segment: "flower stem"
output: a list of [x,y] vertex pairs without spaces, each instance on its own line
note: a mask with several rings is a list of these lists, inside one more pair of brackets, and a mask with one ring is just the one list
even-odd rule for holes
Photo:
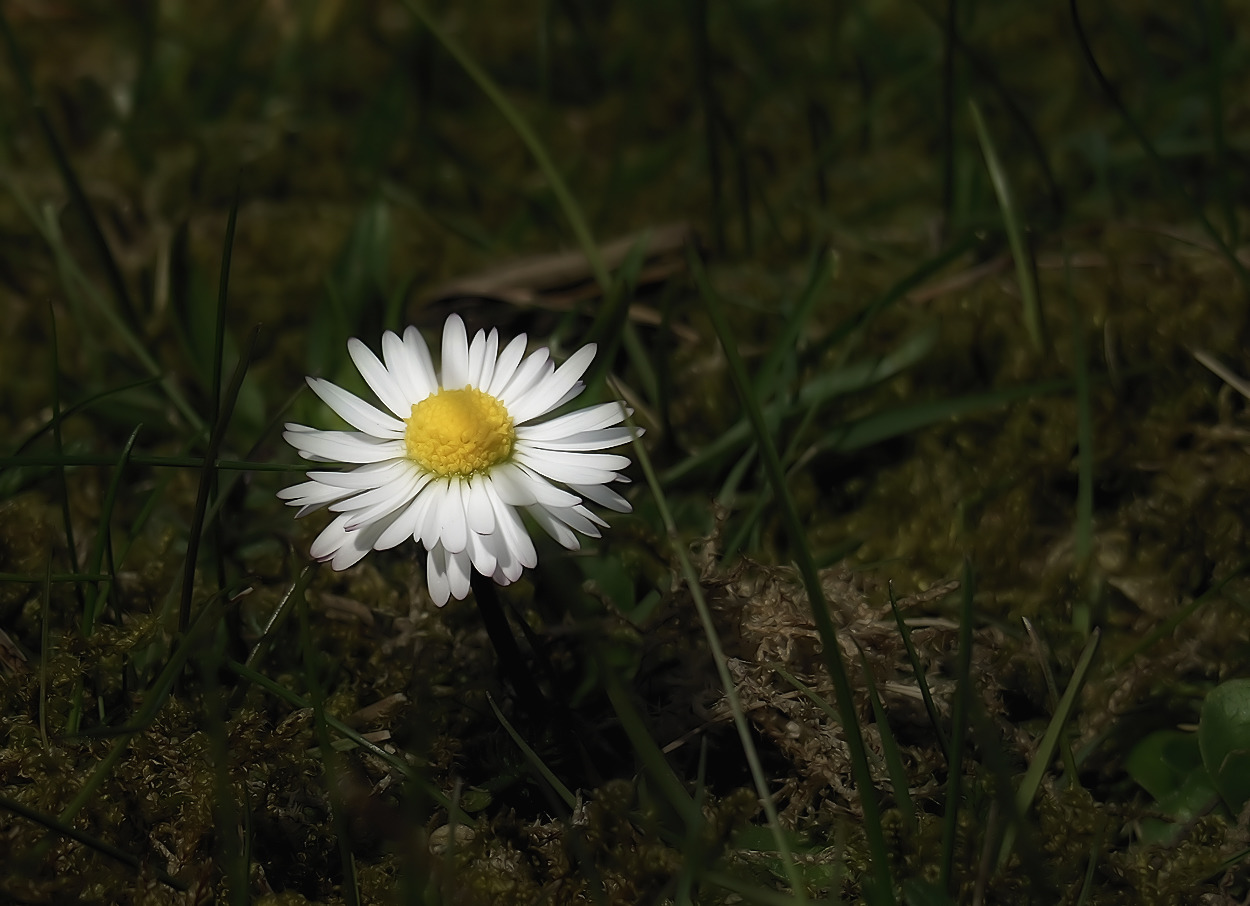
[[526,665],[501,605],[496,585],[493,580],[474,571],[471,576],[471,585],[478,608],[489,637],[498,657],[501,670],[514,689],[520,703],[533,717],[545,719],[550,713],[547,700]]

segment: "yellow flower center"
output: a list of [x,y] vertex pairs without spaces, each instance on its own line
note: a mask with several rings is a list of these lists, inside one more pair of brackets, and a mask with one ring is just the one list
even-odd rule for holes
[[511,455],[516,436],[512,421],[504,405],[493,397],[471,386],[462,389],[440,390],[412,407],[411,415],[406,421],[405,441],[408,457],[427,470],[441,476],[458,475],[464,477],[487,470]]

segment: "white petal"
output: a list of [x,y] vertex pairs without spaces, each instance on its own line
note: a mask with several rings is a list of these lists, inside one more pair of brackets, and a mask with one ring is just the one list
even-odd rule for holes
[[450,595],[450,587],[447,574],[447,556],[445,550],[440,546],[436,546],[428,550],[427,559],[426,578],[432,600],[437,606],[442,607],[447,603]]
[[458,315],[452,314],[446,320],[442,339],[441,374],[441,386],[445,389],[462,389],[470,383],[467,337],[464,323]]
[[425,501],[424,518],[418,522],[421,543],[428,551],[441,545],[440,539],[441,519],[440,513],[444,498],[450,494],[448,479],[436,479],[430,483],[419,497],[417,501]]
[[576,352],[550,375],[521,397],[507,403],[509,413],[518,425],[546,413],[566,399],[565,395],[576,384],[589,366],[596,352],[596,344],[589,344]]
[[324,379],[308,377],[307,382],[310,387],[333,411],[358,430],[379,438],[398,438],[403,436],[405,427],[403,422],[385,414],[353,394]]
[[369,508],[383,501],[402,495],[407,499],[414,498],[418,480],[422,485],[429,480],[429,476],[411,463],[405,463],[409,468],[400,470],[389,480],[375,487],[364,490],[354,496],[332,506],[333,511],[357,511]]
[[571,485],[572,490],[595,503],[608,509],[622,513],[628,513],[632,511],[632,504],[605,484],[591,484],[589,485]]
[[529,355],[515,372],[512,378],[495,396],[508,407],[511,415],[511,402],[524,396],[527,391],[542,379],[544,375],[552,373],[554,369],[549,362],[549,350],[544,347]]
[[[348,341],[348,353],[367,384],[381,402],[397,416],[405,419],[410,413],[411,404],[398,381],[365,344],[358,339],[353,338]],[[386,335],[383,336],[383,346],[386,346]]]
[[485,359],[486,347],[486,338],[484,330],[478,330],[469,344],[467,378],[465,382],[475,387],[481,387],[479,379]]
[[492,380],[497,359],[499,338],[497,330],[492,328],[486,337],[486,343],[484,357],[479,373],[473,376],[473,385],[480,389],[488,387]]
[[631,441],[636,433],[633,428],[622,426],[621,427],[602,429],[571,434],[564,438],[536,441],[529,438],[523,438],[518,431],[518,450],[523,446],[531,448],[560,451],[591,451],[611,448]]
[[497,557],[491,547],[487,542],[488,536],[484,537],[470,531],[466,548],[472,566],[481,574],[488,577],[494,577],[498,561]]
[[307,481],[300,484],[288,487],[278,491],[276,496],[288,505],[309,508],[317,508],[351,493],[350,489],[345,489],[315,481]]
[[618,402],[610,402],[581,409],[547,421],[518,427],[516,431],[518,437],[538,441],[562,439],[574,434],[593,431],[619,424],[631,411]]
[[354,565],[372,550],[379,537],[389,525],[393,518],[388,516],[356,531],[348,531],[345,544],[338,549],[330,561],[331,567],[336,570],[344,570]]
[[626,457],[608,454],[575,453],[527,449],[518,447],[514,455],[514,461],[529,468],[546,477],[569,484],[602,484],[616,480],[618,476],[611,470],[624,468],[630,463]]
[[[398,481],[390,494],[377,500],[367,508],[358,508],[350,510],[353,517],[347,525],[348,531],[364,527],[379,520],[388,518],[413,500],[420,489],[430,478],[425,475],[419,475],[401,485]],[[380,492],[367,492],[365,493],[375,495]]]
[[417,372],[413,380],[412,389],[415,401],[419,401],[437,390],[439,386],[431,355],[423,336],[415,326],[410,326],[405,330],[403,341],[405,347],[417,367]]
[[537,489],[527,473],[514,463],[502,463],[491,470],[489,475],[493,488],[501,499],[509,505],[518,506],[532,505],[538,502]]
[[324,461],[354,463],[371,463],[400,458],[406,453],[403,442],[398,440],[381,440],[356,432],[322,431],[288,423],[283,436],[303,457]]
[[540,506],[535,506],[525,508],[535,520],[550,536],[567,549],[574,550],[580,548],[580,543],[575,533],[561,521],[554,518],[548,510]]
[[500,354],[488,387],[484,388],[486,392],[495,397],[500,399],[502,390],[515,375],[516,369],[524,354],[526,343],[526,334],[521,334],[510,342]]
[[466,482],[464,499],[466,510],[468,527],[472,533],[483,534],[488,534],[494,531],[495,525],[494,514],[487,496],[487,487],[490,482],[490,478],[479,476],[470,479]]
[[605,522],[581,505],[576,507],[560,508],[548,508],[548,512],[555,518],[582,534],[595,538],[602,537],[597,526],[606,526]]
[[403,339],[389,330],[383,337],[383,355],[388,368],[395,379],[404,396],[406,407],[401,417],[405,419],[410,418],[412,406],[428,397],[437,387],[432,378],[432,370],[424,340],[415,327],[409,327]]
[[537,554],[532,540],[524,526],[517,510],[503,502],[491,487],[488,493],[495,513],[497,529],[495,534],[508,548],[516,562],[514,574],[509,574],[512,581],[519,577],[522,567],[534,567],[537,563]]
[[435,514],[439,525],[438,537],[449,555],[463,553],[466,544],[468,531],[465,509],[463,481],[457,478],[453,478],[448,481],[447,490],[442,496]]
[[553,485],[530,469],[514,462],[503,464],[492,469],[490,476],[500,497],[505,503],[516,506],[526,506],[536,503],[554,506],[572,506],[579,502],[575,495]]
[[470,589],[470,578],[472,567],[467,551],[459,551],[461,552],[448,554],[447,576],[452,596],[461,601],[468,593]]
[[309,479],[325,484],[356,490],[382,486],[398,475],[412,468],[413,464],[405,458],[365,464],[347,471],[311,471],[307,473]]
[[398,545],[415,534],[421,515],[421,497],[416,497],[410,501],[404,509],[381,535],[374,546],[378,550],[388,550]]
[[329,559],[346,541],[348,534],[345,529],[346,522],[350,518],[348,514],[342,514],[333,519],[322,531],[310,546],[310,556],[314,559],[323,561]]

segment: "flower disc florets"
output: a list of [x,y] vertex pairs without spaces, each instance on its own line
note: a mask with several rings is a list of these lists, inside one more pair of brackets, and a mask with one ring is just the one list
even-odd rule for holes
[[471,386],[456,390],[442,390],[414,405],[406,422],[405,441],[408,457],[425,469],[440,476],[456,475],[465,478],[488,471],[490,467],[507,459],[511,453],[516,437],[508,410],[495,398]]

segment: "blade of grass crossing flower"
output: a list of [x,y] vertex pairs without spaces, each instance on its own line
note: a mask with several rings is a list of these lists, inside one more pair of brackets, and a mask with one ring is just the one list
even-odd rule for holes
[[889,602],[914,676],[933,730],[947,759],[948,767],[951,762],[951,749],[949,740],[944,730],[924,672],[911,637],[911,632],[903,618],[891,583],[888,588]]
[[672,551],[678,559],[682,574],[695,605],[724,691],[752,778],[772,832],[796,901],[806,903],[806,894],[772,798],[752,736],[752,731],[738,695],[698,576],[681,540],[669,506],[645,447],[635,439],[633,446],[668,534]]
[[973,101],[969,101],[969,107],[993,187],[997,198],[1016,268],[1017,281],[1021,293],[1025,326],[1035,350],[1039,352],[1045,347],[1045,335],[1039,294],[1033,262],[1026,246],[1021,213],[1015,199],[1010,181],[999,157],[978,105]]
[[973,644],[973,622],[974,576],[970,562],[965,559],[961,583],[962,593],[959,626],[958,653],[955,672],[956,689],[952,710],[952,732],[949,753],[946,798],[943,828],[940,885],[942,889],[952,893],[952,875],[958,832],[958,816],[962,803],[962,768],[968,724],[968,711],[973,689],[971,671],[971,659]]
[[[1031,805],[1060,743],[1060,738],[1075,710],[1078,696],[1087,678],[1100,643],[1100,631],[1095,628],[1084,648],[1065,691],[1021,782],[1016,799],[1018,814],[1025,815]],[[1015,831],[1014,825],[1007,829],[999,853],[998,865],[1004,865],[1014,843]]]
[[549,185],[587,259],[593,275],[601,290],[607,292],[611,285],[611,279],[579,206],[545,148],[526,120],[496,84],[476,62],[436,21],[417,0],[404,0],[405,4],[486,95],[517,134],[530,152]]
[[495,702],[493,697],[488,692],[487,699],[497,719],[518,747],[532,768],[537,771],[570,811],[577,807],[577,798],[551,770],[508,720]]
[[190,613],[196,567],[201,539],[207,523],[206,514],[217,467],[215,461],[243,381],[250,363],[259,332],[259,326],[251,332],[232,377],[216,421],[213,425],[201,467],[200,481],[188,540],[178,624],[180,633],[185,630]]
[[[849,678],[840,650],[837,633],[828,609],[803,528],[787,486],[779,456],[771,441],[762,410],[752,390],[751,382],[737,350],[737,344],[725,320],[718,297],[711,287],[700,262],[692,258],[694,275],[714,327],[726,356],[735,386],[753,427],[764,465],[806,589],[822,646],[823,658],[833,684],[838,708],[850,751],[855,783],[860,792],[865,831],[871,856],[870,877],[866,884],[869,902],[894,903],[888,856],[864,741],[854,706]],[[635,444],[642,462],[645,455],[640,445]]]

